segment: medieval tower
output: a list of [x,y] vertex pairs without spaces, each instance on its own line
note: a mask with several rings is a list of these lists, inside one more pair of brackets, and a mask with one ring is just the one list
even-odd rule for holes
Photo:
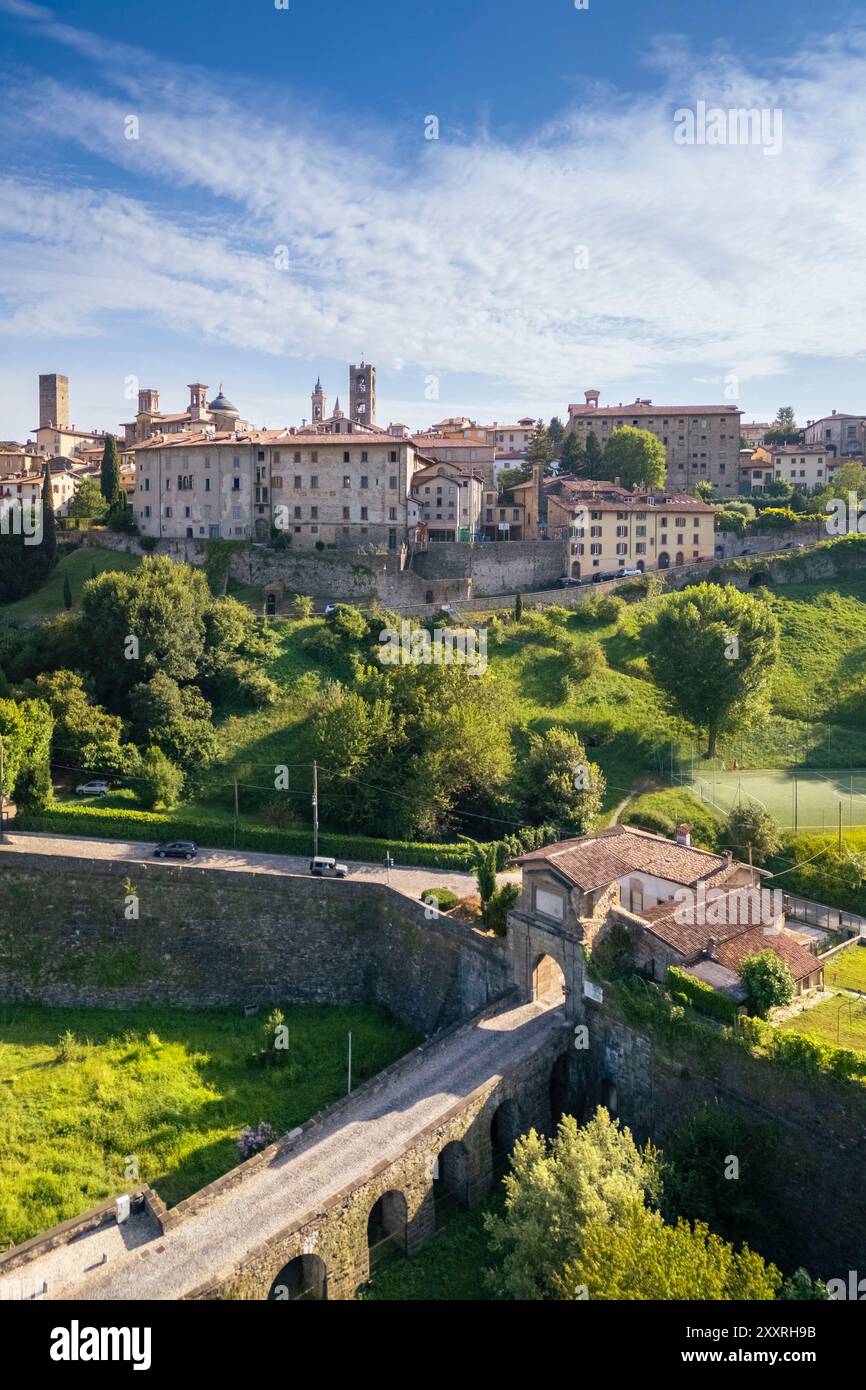
[[349,417],[353,422],[371,425],[375,425],[376,405],[376,368],[362,361],[360,366],[351,365],[349,369],[350,403]]
[[314,425],[322,423],[326,417],[325,414],[326,400],[320,378],[317,378],[316,384],[311,396],[311,423]]
[[51,426],[66,428],[69,422],[68,411],[68,376],[53,374],[41,374],[39,378],[39,429]]

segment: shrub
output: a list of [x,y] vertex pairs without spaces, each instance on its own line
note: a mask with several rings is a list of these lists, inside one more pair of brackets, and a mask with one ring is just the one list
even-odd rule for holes
[[257,1127],[246,1127],[241,1133],[236,1143],[242,1160],[248,1159],[266,1148],[276,1140],[276,1133],[272,1126],[266,1121],[260,1121]]
[[456,906],[459,901],[459,895],[447,888],[439,886],[426,889],[420,894],[421,901],[429,905],[435,905],[442,912],[447,912]]
[[75,1034],[68,1029],[58,1038],[57,1047],[57,1060],[61,1062],[75,1061],[79,1057],[80,1046]]
[[156,810],[160,805],[170,811],[178,804],[183,787],[183,775],[156,745],[148,748],[142,759],[138,790],[139,797],[143,806],[150,810]]
[[666,981],[668,990],[675,991],[699,1012],[726,1024],[731,1024],[738,1015],[738,1006],[730,996],[720,993],[695,977],[675,967],[670,967],[667,972]]
[[496,889],[487,906],[487,912],[486,919],[488,928],[498,936],[505,937],[507,929],[507,916],[520,894],[520,884],[509,882]]
[[760,1017],[766,1017],[771,1008],[788,1005],[794,994],[795,985],[790,966],[770,949],[746,957],[740,964],[739,973],[741,981],[747,991],[750,1011]]

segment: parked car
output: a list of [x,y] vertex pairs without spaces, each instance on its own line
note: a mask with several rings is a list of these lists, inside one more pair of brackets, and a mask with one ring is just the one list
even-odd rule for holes
[[197,856],[198,848],[194,842],[187,840],[176,840],[159,843],[155,848],[154,855],[159,858],[176,858],[191,860]]
[[91,796],[103,796],[107,794],[110,789],[110,783],[107,779],[95,778],[79,784],[75,789],[75,794],[80,797]]
[[581,581],[577,577],[563,576],[557,582],[557,587],[565,588],[572,587],[576,587],[580,585]]
[[607,582],[616,578],[619,576],[614,572],[609,572],[607,573],[598,573],[592,577],[592,582],[597,583]]
[[348,874],[348,868],[344,863],[339,863],[333,858],[321,856],[316,856],[310,860],[309,869],[310,874],[314,876],[332,876],[344,879]]
[[629,568],[623,567],[618,571],[617,576],[619,578],[632,577],[638,576],[643,572],[636,568]]

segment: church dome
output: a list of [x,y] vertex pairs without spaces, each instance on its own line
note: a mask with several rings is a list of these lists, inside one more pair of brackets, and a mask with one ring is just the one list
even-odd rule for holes
[[212,411],[229,414],[238,415],[239,411],[227,398],[223,393],[221,385],[219,393],[209,404],[208,408]]

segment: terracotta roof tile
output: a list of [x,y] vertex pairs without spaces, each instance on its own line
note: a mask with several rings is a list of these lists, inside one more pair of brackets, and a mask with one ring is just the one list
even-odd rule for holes
[[722,881],[731,871],[731,863],[723,856],[681,845],[666,838],[628,827],[617,825],[592,835],[551,845],[516,858],[516,863],[529,865],[545,862],[562,876],[585,892],[606,886],[632,872],[641,871],[685,886]]

